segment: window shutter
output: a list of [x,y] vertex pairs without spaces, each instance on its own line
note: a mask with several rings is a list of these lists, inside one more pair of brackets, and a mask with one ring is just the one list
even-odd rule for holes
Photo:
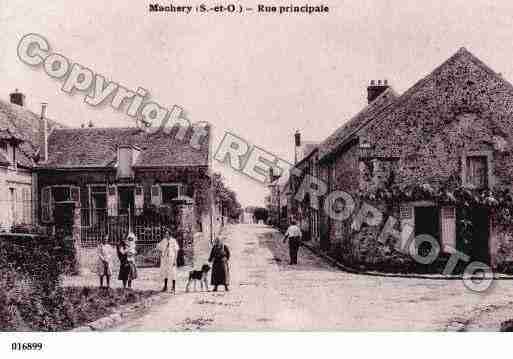
[[110,216],[114,216],[114,217],[118,215],[117,187],[113,185],[109,186],[108,187],[107,193],[107,197],[108,215]]
[[23,213],[24,219],[24,223],[31,224],[32,224],[31,217],[31,207],[30,192],[30,188],[23,188],[22,201]]
[[134,200],[135,204],[135,211],[136,215],[138,215],[142,214],[144,203],[144,190],[142,186],[136,186],[135,189],[135,196]]
[[53,222],[53,213],[52,192],[52,188],[50,187],[45,187],[42,189],[41,198],[41,208],[42,212],[41,215],[41,219],[43,223],[48,223]]
[[441,232],[442,240],[442,252],[447,253],[451,253],[455,252],[456,248],[456,213],[454,207],[442,207],[441,211],[442,233]]
[[159,185],[153,185],[151,188],[151,203],[156,206],[160,206],[162,202],[162,193],[161,189]]

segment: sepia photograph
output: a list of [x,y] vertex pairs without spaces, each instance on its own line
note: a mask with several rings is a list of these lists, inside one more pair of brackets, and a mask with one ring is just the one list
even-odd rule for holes
[[125,358],[146,355],[143,342],[154,348],[175,347],[168,355],[200,357],[218,352],[229,356],[334,356],[339,342],[348,348],[345,355],[371,357],[393,354],[405,336],[417,352],[430,337],[443,348],[463,339],[457,355],[473,356],[477,340],[458,332],[472,332],[486,343],[513,329],[513,5],[510,1],[289,0],[233,1],[37,1],[0,0],[0,345],[9,358],[18,352],[59,358],[79,346],[106,355],[117,352]]

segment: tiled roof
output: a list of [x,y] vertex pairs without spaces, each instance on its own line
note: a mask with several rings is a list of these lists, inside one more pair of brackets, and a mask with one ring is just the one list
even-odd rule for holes
[[373,101],[352,118],[339,128],[320,144],[319,149],[319,159],[322,160],[327,158],[327,157],[338,149],[350,139],[362,128],[371,121],[375,120],[375,116],[393,102],[398,96],[392,88],[388,88]]
[[[385,128],[379,129],[380,138],[374,138],[375,146],[373,153],[384,157],[397,154],[401,150],[391,147],[386,140],[397,136],[398,129],[404,122],[407,127],[414,128],[414,124],[408,121],[422,121],[426,127],[435,126],[434,122],[450,107],[450,112],[457,110],[462,112],[480,110],[487,107],[490,114],[489,120],[497,132],[511,137],[513,127],[510,120],[513,113],[513,85],[493,70],[465,48],[461,47],[456,53],[411,87],[400,96],[389,106],[378,114],[369,128],[375,131],[374,127],[380,126]],[[469,95],[474,96],[473,100],[467,104]],[[435,128],[429,128],[430,132]]]
[[[8,130],[11,135],[22,141],[19,147],[20,150],[17,156],[18,165],[29,168],[34,165],[33,158],[39,149],[39,138],[38,134],[39,126],[39,116],[26,108],[6,101],[0,100],[0,129]],[[63,126],[52,120],[48,120],[48,126],[49,130],[54,128]]]
[[132,145],[137,147],[141,150],[135,166],[141,168],[150,167],[201,166],[208,166],[208,157],[210,129],[206,136],[202,136],[199,150],[189,144],[193,131],[191,126],[183,140],[176,138],[176,127],[168,135],[162,131],[152,134],[147,133],[135,127],[128,128],[98,128],[58,129],[54,130],[49,137],[48,161],[38,166],[44,168],[86,168],[115,167],[117,159],[117,147],[121,145]]

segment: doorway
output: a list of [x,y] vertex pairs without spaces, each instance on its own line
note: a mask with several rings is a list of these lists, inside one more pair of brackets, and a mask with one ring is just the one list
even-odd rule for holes
[[439,242],[440,236],[439,209],[433,206],[427,207],[415,207],[415,212],[414,216],[415,220],[414,226],[415,232],[415,236],[425,234],[427,234],[433,237]]
[[[414,231],[415,237],[422,235],[429,235],[432,237],[440,244],[440,212],[438,207],[430,206],[426,206],[422,207],[415,207],[414,212]],[[431,248],[431,243],[423,241],[418,249],[418,254],[423,257],[429,255]]]
[[127,215],[129,212],[129,210],[133,211],[134,209],[135,200],[134,193],[134,187],[132,186],[118,186],[119,206],[119,214],[122,215]]
[[63,203],[56,202],[54,210],[54,216],[56,227],[56,231],[64,236],[68,236],[72,235],[73,231],[74,221],[74,212],[75,204],[70,202],[61,202]]
[[473,208],[470,214],[472,225],[472,230],[470,254],[472,261],[478,261],[486,264],[490,264],[489,239],[489,233],[490,229],[489,222],[490,218],[488,209],[484,208]]

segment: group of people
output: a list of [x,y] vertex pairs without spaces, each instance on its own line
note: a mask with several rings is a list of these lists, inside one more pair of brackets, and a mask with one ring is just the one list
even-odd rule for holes
[[[136,235],[130,232],[127,237],[120,242],[116,247],[116,250],[120,265],[119,270],[118,279],[122,281],[124,288],[131,288],[133,280],[137,278],[137,268],[135,264],[136,246]],[[104,278],[106,281],[106,288],[110,287],[110,281],[113,271],[113,259],[111,247],[108,242],[110,241],[107,234],[102,240],[98,248],[98,259],[96,267],[96,271],[99,277],[100,283],[100,287],[104,287]]]
[[[180,247],[177,241],[171,234],[170,229],[165,229],[163,238],[158,244],[156,248],[160,253],[160,278],[163,283],[163,292],[168,291],[170,285],[173,295],[176,291],[176,285],[177,267]],[[136,252],[136,235],[131,232],[116,246],[116,250],[119,261],[119,270],[118,279],[122,281],[124,288],[132,288],[132,281],[137,278],[137,269],[135,261]],[[229,288],[229,266],[230,252],[228,246],[225,245],[220,238],[216,238],[213,244],[208,261],[212,263],[211,284],[216,292],[219,285],[223,285],[228,292]],[[109,237],[105,236],[98,247],[98,259],[96,267],[96,271],[99,277],[100,287],[104,287],[104,278],[107,289],[110,286],[110,282],[113,272],[113,257],[112,248],[109,244]]]

